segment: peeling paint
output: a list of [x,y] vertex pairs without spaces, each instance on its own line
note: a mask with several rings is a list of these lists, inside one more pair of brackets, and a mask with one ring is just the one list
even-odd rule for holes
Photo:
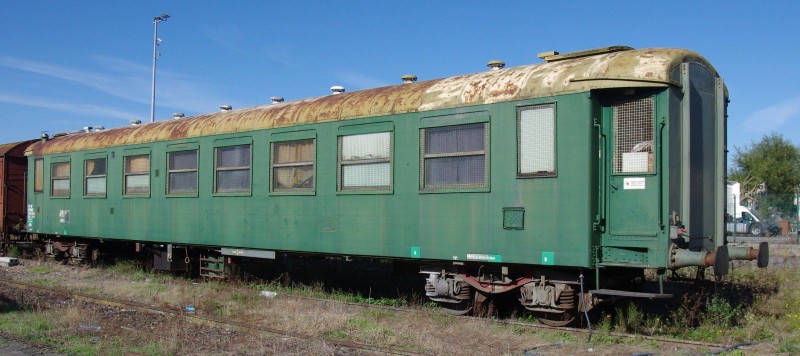
[[105,130],[100,132],[80,133],[54,138],[46,142],[36,142],[27,149],[26,155],[39,155],[154,142],[316,123],[444,109],[558,95],[603,88],[660,86],[677,85],[668,81],[673,68],[684,62],[695,61],[709,68],[716,74],[711,65],[695,52],[681,49],[648,49],[623,51],[483,72],[441,79],[391,86],[228,111]]

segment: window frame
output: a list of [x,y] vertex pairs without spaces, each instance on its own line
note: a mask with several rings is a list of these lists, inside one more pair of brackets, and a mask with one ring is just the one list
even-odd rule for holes
[[[199,182],[200,150],[196,145],[192,147],[185,147],[173,149],[166,152],[166,168],[165,197],[197,197],[199,194]],[[195,175],[194,191],[186,192],[172,192],[170,188],[173,174],[185,173],[189,173],[194,171]],[[185,152],[195,152],[195,162],[194,169],[171,169],[170,166],[172,154],[183,153]]]
[[34,193],[44,193],[44,158],[34,158],[34,176],[33,189]]
[[[54,160],[50,162],[50,197],[60,199],[69,199],[71,196],[71,176],[72,172],[70,160]],[[66,194],[62,195],[56,195],[54,187],[55,181],[66,181],[67,185]],[[55,176],[54,173],[56,171],[55,166],[58,165],[67,165],[68,169],[68,172],[66,176]]]
[[[315,135],[297,133],[293,135],[278,135],[282,139],[270,141],[269,168],[269,189],[271,194],[278,195],[312,195],[316,194],[317,180],[317,153],[318,141]],[[311,166],[312,182],[311,188],[298,188],[276,189],[276,178],[275,169],[289,167],[302,167],[304,166]],[[310,141],[312,145],[312,156],[310,161],[302,161],[298,162],[275,164],[276,145],[278,145],[301,142],[302,141]]]
[[[419,189],[421,193],[446,193],[469,192],[489,192],[491,188],[491,126],[488,114],[484,112],[476,112],[438,117],[424,118],[422,126],[419,131]],[[433,185],[426,183],[426,173],[425,164],[427,160],[431,159],[453,157],[469,157],[472,156],[484,156],[484,165],[483,182],[479,184],[468,183],[464,184]],[[469,125],[483,125],[483,150],[425,154],[428,145],[426,141],[426,131],[432,129],[438,129],[448,127],[465,126]]]
[[[558,176],[558,112],[556,103],[544,103],[538,104],[521,106],[517,108],[517,178],[552,178]],[[552,148],[551,146],[553,171],[551,172],[522,172],[523,155],[522,146],[523,135],[522,126],[522,112],[529,110],[534,110],[538,108],[548,108],[552,108],[553,113],[552,120],[552,131],[551,135],[552,141]]]
[[[364,194],[374,193],[381,194],[389,193],[393,192],[394,182],[394,134],[393,130],[375,131],[357,132],[342,134],[341,132],[337,137],[337,193]],[[347,160],[343,159],[344,149],[344,139],[348,137],[370,135],[376,134],[388,134],[388,140],[387,144],[389,151],[388,157],[383,158],[353,159]],[[370,185],[345,187],[344,167],[353,166],[375,164],[384,163],[389,165],[388,180],[388,185]]]
[[[123,169],[122,168],[123,175],[122,186],[123,197],[130,198],[149,198],[152,192],[152,171],[153,167],[152,162],[152,156],[149,151],[145,152],[126,152],[122,159]],[[148,178],[147,193],[132,193],[128,191],[128,177],[135,176],[145,176],[146,174]],[[128,172],[128,160],[135,157],[140,157],[145,155],[148,159],[148,169],[146,173],[142,172]]]
[[[83,167],[83,193],[85,198],[106,198],[108,189],[108,160],[105,155],[99,156],[95,156],[91,155],[86,157],[85,156]],[[97,161],[99,160],[104,161],[105,166],[105,170],[104,174],[100,175],[99,174],[93,175],[88,175],[88,161]],[[90,179],[97,179],[102,177],[104,180],[103,189],[103,193],[89,193],[88,189],[89,185],[88,183]]]
[[[227,142],[223,144],[218,144],[214,146],[213,155],[213,167],[212,190],[212,194],[215,196],[251,196],[253,188],[253,145],[252,140],[247,140],[241,141],[237,140],[232,142]],[[218,158],[219,150],[234,147],[242,147],[247,146],[249,153],[249,161],[247,166],[218,167]],[[218,173],[221,172],[244,171],[248,171],[248,186],[246,190],[226,191],[219,191],[218,182]]]
[[[656,160],[658,159],[658,148],[657,122],[658,102],[655,95],[642,95],[644,96],[614,100],[608,107],[608,112],[612,121],[611,127],[610,152],[610,173],[614,176],[655,176],[657,172]],[[625,161],[624,156],[625,153],[643,153],[648,151],[626,152],[620,152],[619,147],[623,145],[619,142],[621,136],[618,131],[619,119],[615,117],[615,111],[620,104],[634,104],[647,101],[650,108],[649,124],[644,126],[649,128],[650,140],[641,141],[640,144],[649,141],[649,147],[650,151],[646,162],[647,170],[643,171],[638,171],[634,170],[628,171],[624,170]]]

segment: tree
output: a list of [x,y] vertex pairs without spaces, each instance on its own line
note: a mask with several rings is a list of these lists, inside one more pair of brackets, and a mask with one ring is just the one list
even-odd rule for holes
[[800,192],[800,149],[787,140],[781,135],[775,132],[765,136],[758,142],[743,148],[735,147],[735,152],[733,158],[733,166],[729,172],[729,179],[737,181],[741,184],[742,196],[753,198],[759,193],[765,193],[768,198],[768,204],[782,213],[787,213],[791,212],[794,198],[796,193]]

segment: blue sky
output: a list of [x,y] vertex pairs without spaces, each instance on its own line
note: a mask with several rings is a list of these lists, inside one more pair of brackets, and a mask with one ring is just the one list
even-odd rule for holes
[[270,96],[282,96],[289,100],[326,95],[332,85],[343,85],[350,91],[399,83],[401,74],[413,73],[423,80],[483,71],[488,60],[502,59],[510,66],[538,63],[537,53],[552,50],[566,52],[613,45],[628,45],[636,48],[673,47],[693,49],[708,58],[725,79],[732,100],[729,109],[729,149],[746,146],[775,130],[800,146],[800,45],[800,26],[796,25],[800,1],[671,1],[657,2],[625,1],[601,2],[565,1],[546,2],[524,1],[494,2],[464,1],[126,1],[34,1],[0,0],[4,14],[0,24],[0,143],[38,137],[43,130],[51,134],[100,125],[108,128],[127,125],[133,118],[149,122],[153,28],[153,17],[166,12],[172,17],[158,26],[161,42],[157,77],[156,120],[169,119],[174,111],[192,115],[215,111],[224,104],[239,108],[267,103]]

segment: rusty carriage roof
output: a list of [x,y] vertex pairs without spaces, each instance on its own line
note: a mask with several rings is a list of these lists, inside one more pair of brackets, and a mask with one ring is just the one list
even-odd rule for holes
[[625,47],[616,47],[610,51],[588,51],[576,56],[565,55],[546,57],[547,62],[440,79],[391,86],[215,113],[93,132],[72,134],[35,143],[28,148],[27,155],[40,155],[164,141],[307,124],[426,111],[542,97],[579,92],[595,89],[623,87],[660,87],[680,84],[670,81],[672,70],[683,62],[699,62],[716,74],[713,68],[703,57],[692,51],[680,49],[653,49],[635,50]]

